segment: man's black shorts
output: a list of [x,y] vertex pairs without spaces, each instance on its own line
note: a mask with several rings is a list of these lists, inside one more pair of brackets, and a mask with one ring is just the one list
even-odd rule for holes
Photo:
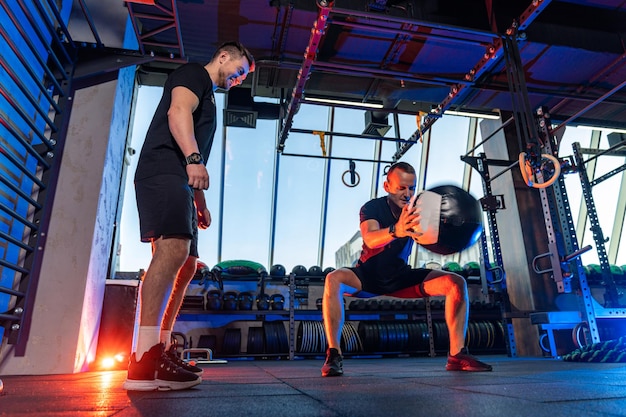
[[147,242],[160,237],[183,237],[191,240],[190,251],[190,256],[198,257],[197,241],[198,237],[197,215],[194,203],[194,197],[193,190],[188,186],[186,178],[175,175],[159,175],[140,180],[135,182],[136,198],[139,216],[141,240]]
[[401,290],[412,287],[416,287],[417,297],[424,297],[429,296],[424,292],[422,284],[428,275],[433,270],[429,269],[419,268],[414,269],[408,266],[402,270],[383,275],[369,269],[364,265],[350,268],[357,276],[361,282],[362,290],[369,293],[380,295],[388,295]]

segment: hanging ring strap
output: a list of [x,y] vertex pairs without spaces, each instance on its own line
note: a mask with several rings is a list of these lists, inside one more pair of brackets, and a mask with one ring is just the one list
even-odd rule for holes
[[326,147],[325,142],[325,132],[323,131],[313,131],[312,134],[317,135],[319,136],[320,140],[320,147],[322,152],[322,156],[326,157],[327,155]]

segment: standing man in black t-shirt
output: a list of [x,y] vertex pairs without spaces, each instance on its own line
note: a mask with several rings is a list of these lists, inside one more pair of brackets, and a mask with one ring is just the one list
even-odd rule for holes
[[214,92],[217,88],[227,90],[242,83],[250,71],[254,71],[254,59],[246,48],[238,42],[227,42],[219,47],[207,65],[194,63],[184,64],[171,73],[165,83],[162,97],[150,125],[140,155],[135,177],[136,196],[140,221],[141,240],[152,244],[152,259],[143,279],[140,295],[140,323],[135,349],[131,356],[124,388],[128,390],[176,390],[189,388],[201,382],[202,369],[188,364],[181,360],[173,349],[165,349],[170,342],[173,323],[182,303],[186,289],[196,270],[198,227],[206,230],[212,222],[203,191],[209,188],[209,176],[206,166],[216,128],[216,110]]
[[450,346],[446,369],[452,371],[491,371],[492,367],[478,360],[467,352],[465,345],[469,308],[467,288],[464,278],[459,275],[446,271],[410,267],[407,263],[414,240],[419,244],[421,234],[419,205],[411,207],[410,202],[415,193],[416,177],[414,168],[406,162],[397,162],[389,168],[384,186],[387,196],[371,200],[362,207],[360,213],[360,228],[363,244],[361,255],[355,267],[338,269],[328,274],[325,281],[322,307],[325,331],[328,343],[327,357],[322,369],[322,376],[339,376],[343,374],[340,340],[344,320],[343,291],[351,289],[378,295],[388,295],[406,298],[420,298],[432,296],[445,296],[445,319],[449,332]]

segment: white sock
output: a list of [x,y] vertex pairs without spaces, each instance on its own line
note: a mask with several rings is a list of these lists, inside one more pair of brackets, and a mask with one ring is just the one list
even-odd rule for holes
[[172,331],[170,330],[161,329],[160,332],[160,342],[165,344],[165,350],[169,349],[172,343],[171,339],[171,335]]
[[143,354],[150,350],[154,346],[160,343],[160,326],[139,326],[137,339],[136,360],[140,361],[143,356]]

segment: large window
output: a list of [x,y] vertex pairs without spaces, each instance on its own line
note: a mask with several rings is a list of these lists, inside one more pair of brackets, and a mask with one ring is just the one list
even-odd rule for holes
[[[208,230],[200,231],[199,247],[200,259],[210,266],[220,261],[238,259],[253,260],[269,267],[273,264],[282,264],[289,272],[295,265],[330,267],[346,266],[354,261],[360,249],[359,208],[372,197],[386,195],[383,187],[385,167],[389,165],[399,144],[392,140],[380,141],[355,137],[363,132],[365,111],[303,104],[294,118],[293,131],[288,134],[283,153],[276,153],[279,124],[276,120],[258,120],[256,129],[222,127],[221,118],[224,102],[223,95],[218,94],[218,128],[208,165],[212,186],[204,193],[214,222]],[[480,132],[468,117],[446,116],[432,126],[429,143],[418,141],[405,152],[401,159],[412,164],[419,173],[423,159],[427,163],[425,175],[417,187],[427,189],[439,184],[470,185],[470,193],[478,199],[484,196],[482,178],[459,157],[466,154],[468,138],[477,143],[481,142]],[[121,226],[120,270],[129,271],[147,268],[150,258],[150,245],[140,244],[132,179],[138,153],[130,160]],[[621,174],[594,187],[594,195],[604,236],[610,236],[615,218]],[[132,147],[139,152],[148,125],[160,96],[161,88],[140,87],[132,132]],[[585,214],[580,182],[577,174],[564,174],[573,219],[582,229],[578,231],[584,244],[594,244],[591,233],[584,233],[589,221],[578,221],[579,212]],[[419,266],[431,261],[442,263],[456,261],[462,264],[479,259],[479,249],[478,244],[460,255],[440,256],[420,249],[416,254],[414,264]],[[390,139],[397,134],[407,140],[417,131],[416,116],[408,115],[394,116],[390,114],[388,121],[391,128],[385,135]],[[592,131],[568,127],[560,144],[560,157],[571,155],[573,141],[589,148]],[[623,157],[606,156],[595,168],[595,178],[623,164]],[[584,263],[598,262],[595,250],[584,256]],[[621,251],[617,263],[626,263],[626,251]],[[600,148],[609,147],[604,133],[600,140]],[[476,156],[483,150],[481,145],[472,154]],[[321,135],[317,132],[333,132]]]

